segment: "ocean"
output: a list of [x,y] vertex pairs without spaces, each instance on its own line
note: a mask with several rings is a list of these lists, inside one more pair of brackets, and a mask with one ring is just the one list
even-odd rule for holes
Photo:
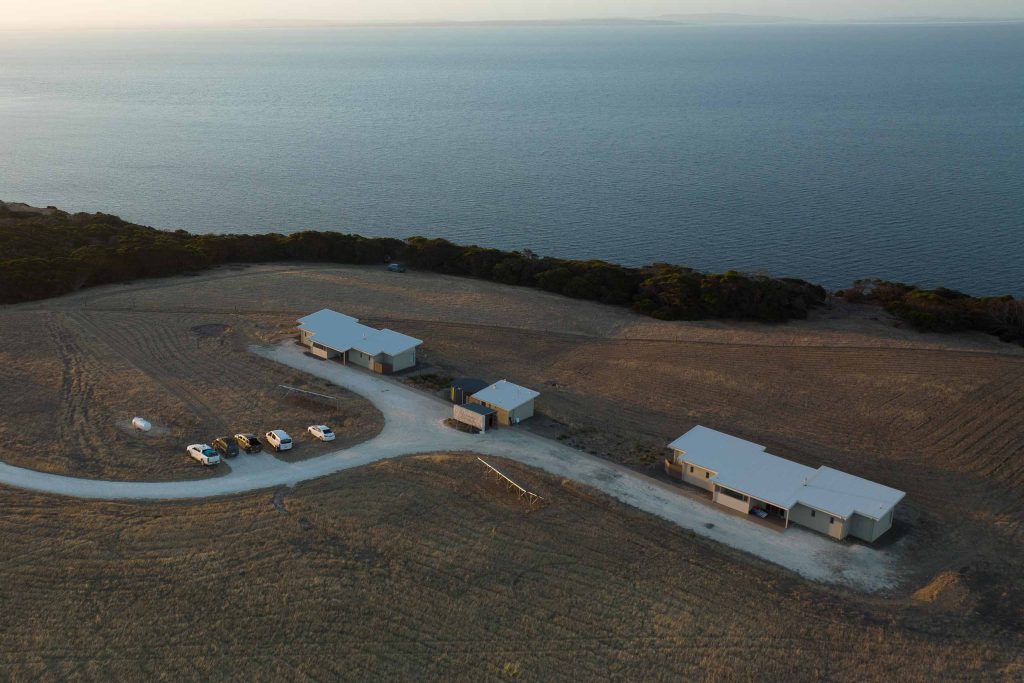
[[310,228],[402,237],[420,235],[571,258],[597,258],[634,266],[660,260],[718,272],[729,269],[803,278],[834,288],[868,276],[957,289],[976,294],[1024,293],[1024,24],[955,25],[641,26],[470,26],[0,33],[0,199],[111,213],[150,226],[206,232],[289,232]]

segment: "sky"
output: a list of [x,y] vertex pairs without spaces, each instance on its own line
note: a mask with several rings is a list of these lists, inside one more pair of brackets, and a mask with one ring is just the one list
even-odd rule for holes
[[3,0],[0,27],[4,28],[133,26],[140,25],[199,24],[272,20],[390,21],[453,20],[469,21],[538,19],[547,20],[601,17],[647,17],[679,13],[734,13],[830,20],[918,16],[975,17],[1024,17],[1024,0],[134,0]]

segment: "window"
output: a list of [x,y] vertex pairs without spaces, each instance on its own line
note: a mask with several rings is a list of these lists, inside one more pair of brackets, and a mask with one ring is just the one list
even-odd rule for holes
[[708,479],[710,478],[710,474],[709,472],[705,472],[705,478]]
[[689,471],[691,474],[694,473],[694,467],[692,465],[689,467]]
[[830,516],[830,524],[834,524],[835,523],[835,519],[834,516]]
[[813,508],[811,511],[811,516],[814,517],[815,517],[816,512]]
[[748,497],[745,495],[731,490],[723,487],[719,487],[719,491],[720,493],[739,500],[744,502],[748,502]]

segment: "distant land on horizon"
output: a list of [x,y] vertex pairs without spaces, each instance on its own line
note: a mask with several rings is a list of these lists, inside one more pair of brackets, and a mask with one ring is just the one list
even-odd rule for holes
[[[442,18],[415,20],[350,20],[279,18],[210,22],[166,22],[150,24],[98,25],[83,28],[90,29],[199,29],[222,28],[228,29],[366,27],[461,27],[484,26],[506,27],[525,26],[570,26],[663,25],[667,26],[778,25],[849,25],[872,24],[903,24],[1024,23],[1024,17],[979,17],[911,16],[885,17],[857,19],[851,18],[832,19],[732,13],[674,13],[645,17],[601,17],[554,19],[516,19],[464,20]],[[23,27],[0,25],[0,30],[16,30]],[[59,24],[47,28],[66,29]]]
[[757,15],[733,13],[675,13],[646,17],[604,17],[549,19],[466,20],[444,19],[359,21],[302,19],[268,19],[226,23],[220,25],[240,27],[291,27],[300,28],[362,26],[558,26],[630,25],[765,25],[788,24],[878,24],[949,23],[1005,23],[1024,22],[1024,17],[958,17],[924,16],[886,17],[858,19],[822,19],[767,15]]
[[340,20],[266,19],[230,23],[235,26],[293,26],[297,27],[342,26],[471,26],[481,25],[510,26],[548,25],[552,26],[591,25],[723,24],[768,24],[791,23],[814,23],[815,20],[784,16],[752,15],[732,13],[697,13],[691,14],[670,14],[642,17],[625,17],[619,16],[549,19],[495,19],[483,20],[433,19],[411,20],[373,20],[351,21]]

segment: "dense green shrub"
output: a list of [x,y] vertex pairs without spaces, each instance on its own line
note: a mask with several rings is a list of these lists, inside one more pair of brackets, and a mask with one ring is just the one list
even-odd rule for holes
[[825,300],[826,293],[823,288],[795,279],[778,279],[761,276],[749,276],[732,271],[721,274],[705,274],[689,269],[667,264],[655,264],[643,270],[644,277],[633,305],[636,310],[660,319],[687,320],[710,318],[725,318],[748,319],[772,322],[806,318],[809,310]]
[[[779,322],[807,317],[809,310],[827,300],[826,290],[803,280],[728,272],[714,275],[660,262],[643,268],[630,268],[597,260],[581,261],[537,256],[528,250],[516,252],[455,244],[443,239],[416,237],[402,240],[317,231],[277,234],[194,235],[184,230],[162,231],[129,223],[113,215],[19,212],[0,202],[0,303],[13,303],[56,296],[88,286],[189,272],[229,262],[303,261],[354,264],[378,264],[397,259],[410,267],[455,276],[468,276],[505,284],[536,288],[561,295],[630,307],[643,314],[669,320],[724,318]],[[1011,341],[1024,342],[1024,300],[1007,297],[976,298],[951,289],[923,290],[908,284],[863,279],[836,294],[852,302],[874,303],[920,330],[939,331],[981,330]]]
[[973,297],[958,291],[940,287],[932,290],[926,290],[910,285],[879,280],[859,280],[849,288],[836,293],[847,301],[879,304],[888,312],[921,331],[944,332],[967,331],[981,331],[998,336],[1005,341],[1024,343],[1024,301],[1010,296],[994,297]]
[[106,214],[20,213],[0,205],[0,248],[5,256],[0,262],[0,302],[9,303],[53,296],[93,285],[187,272],[229,262],[303,261],[360,264],[373,264],[395,259],[415,268],[456,276],[469,276],[505,284],[537,288],[570,297],[635,308],[639,312],[665,319],[729,318],[780,321],[807,316],[808,309],[824,300],[825,291],[801,281],[748,276],[733,272],[713,276],[663,263],[639,270],[597,260],[583,261],[538,257],[529,251],[515,252],[455,244],[443,239],[414,237],[404,241],[328,232],[305,231],[286,235],[193,235],[183,230],[161,231],[132,224]]

